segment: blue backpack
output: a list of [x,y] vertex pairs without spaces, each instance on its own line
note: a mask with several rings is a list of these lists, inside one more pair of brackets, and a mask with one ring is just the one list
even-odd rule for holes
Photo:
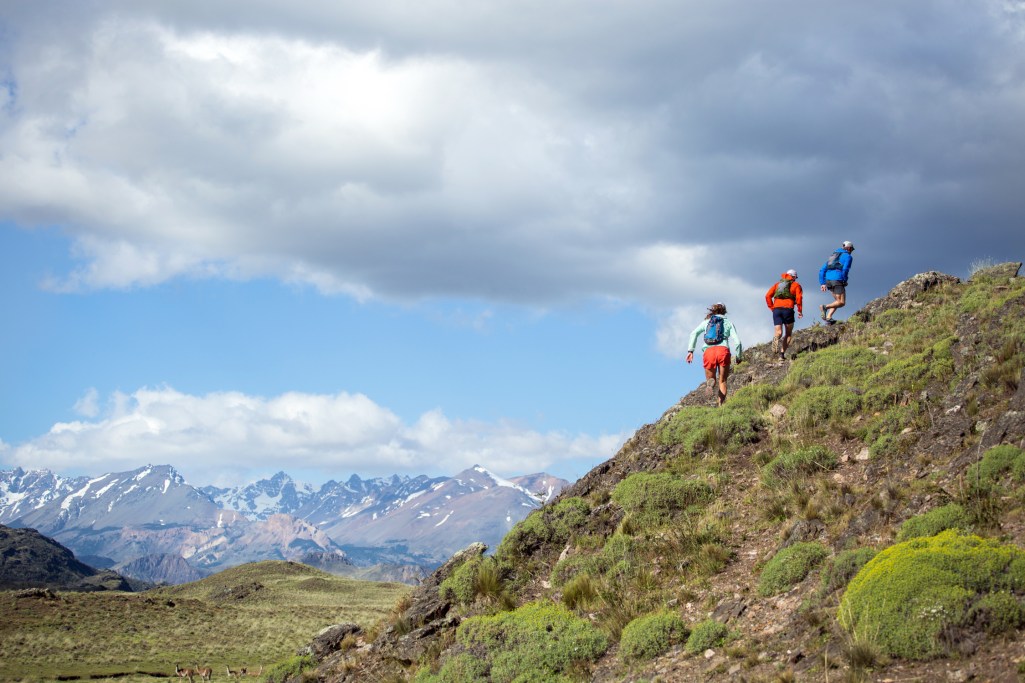
[[826,263],[826,271],[835,270],[843,270],[843,265],[840,261],[841,254],[846,253],[842,250],[837,250],[830,255]]
[[716,345],[721,343],[725,339],[724,318],[719,315],[713,315],[709,318],[704,337],[704,341],[706,345]]

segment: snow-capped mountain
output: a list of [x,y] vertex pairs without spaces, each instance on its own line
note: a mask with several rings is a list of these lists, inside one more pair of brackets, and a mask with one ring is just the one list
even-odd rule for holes
[[364,480],[354,475],[344,482],[330,481],[315,489],[280,472],[269,478],[234,488],[193,487],[172,467],[164,465],[92,477],[64,478],[45,471],[0,470],[0,523],[35,528],[82,555],[126,564],[152,555],[179,555],[199,570],[210,571],[258,559],[297,559],[306,555],[365,565],[381,563],[426,565],[439,564],[456,551],[478,540],[495,547],[505,533],[529,512],[549,500],[569,482],[541,474],[505,480],[477,465],[453,477],[397,476]]

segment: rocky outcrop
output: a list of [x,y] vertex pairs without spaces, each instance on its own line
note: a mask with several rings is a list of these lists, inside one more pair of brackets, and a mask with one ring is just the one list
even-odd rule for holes
[[0,589],[46,588],[56,590],[81,591],[85,592],[107,590],[131,591],[131,585],[122,577],[111,570],[98,570],[78,561],[71,551],[33,529],[15,529],[0,525]]

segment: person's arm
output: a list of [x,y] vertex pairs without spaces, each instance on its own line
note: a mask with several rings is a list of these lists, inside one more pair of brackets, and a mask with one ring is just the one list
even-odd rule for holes
[[707,321],[704,321],[695,328],[691,333],[688,345],[688,350],[686,358],[686,363],[691,363],[693,359],[693,355],[699,338],[704,332],[707,326]]
[[770,287],[765,296],[765,300],[768,308],[771,310],[774,308],[773,301],[774,303],[774,295],[776,288],[775,284],[771,287]]
[[731,321],[727,320],[727,324],[729,327],[727,340],[732,355],[738,363],[742,361],[742,355],[743,349],[739,334],[735,326]]
[[826,269],[828,262],[820,268],[819,275],[819,282],[821,290],[824,291],[826,290]]
[[853,259],[849,253],[845,252],[840,256],[840,261],[843,268],[842,270],[840,279],[844,284],[846,286],[850,269],[852,265]]
[[803,290],[800,284],[795,281],[791,286],[791,290],[794,294],[795,298],[795,303],[799,317],[803,317]]

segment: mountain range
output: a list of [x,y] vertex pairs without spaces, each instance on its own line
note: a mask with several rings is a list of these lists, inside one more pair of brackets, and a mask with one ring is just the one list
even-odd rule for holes
[[496,543],[518,520],[557,494],[569,482],[541,473],[506,481],[477,465],[452,477],[400,476],[364,480],[353,474],[345,483],[330,481],[316,489],[279,472],[270,478],[230,488],[192,486],[170,465],[148,465],[135,470],[90,477],[64,477],[45,470],[0,470],[0,525],[32,528],[60,542],[95,567],[115,567],[123,574],[147,581],[174,583],[201,573],[208,573],[249,561],[280,559],[304,561],[335,572],[374,577],[367,567],[378,566],[380,576],[409,580],[425,573],[470,542]]

